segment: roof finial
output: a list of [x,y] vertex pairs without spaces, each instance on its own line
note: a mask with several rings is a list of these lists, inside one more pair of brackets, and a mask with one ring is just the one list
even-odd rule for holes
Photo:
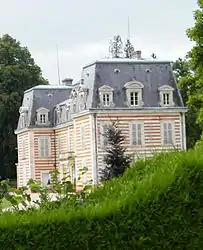
[[60,77],[59,63],[59,58],[58,45],[56,45],[57,59],[57,67],[58,81],[59,86],[61,84]]
[[130,19],[128,15],[128,30],[127,39],[130,40]]

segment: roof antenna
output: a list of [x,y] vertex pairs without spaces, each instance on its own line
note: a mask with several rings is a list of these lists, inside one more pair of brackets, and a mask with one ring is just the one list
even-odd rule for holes
[[128,15],[128,30],[127,39],[130,40],[130,19]]
[[61,83],[60,79],[60,75],[59,62],[59,58],[58,45],[56,45],[57,59],[57,67],[58,81],[59,86]]

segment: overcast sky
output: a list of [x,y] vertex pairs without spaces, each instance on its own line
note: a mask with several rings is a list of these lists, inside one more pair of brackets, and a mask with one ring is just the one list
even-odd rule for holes
[[100,1],[92,0],[73,0],[0,0],[0,36],[7,33],[15,38],[28,47],[37,64],[42,68],[44,77],[48,79],[51,84],[58,84],[56,61],[56,43],[59,47],[60,69],[61,78],[70,77],[79,80],[82,67],[92,61],[108,56],[108,47],[109,41],[115,34],[120,34],[125,41],[127,34],[127,26],[128,15],[130,18],[130,28],[131,40],[136,49],[142,49],[144,57],[149,57],[153,51],[157,55],[159,59],[165,59],[174,60],[179,57],[183,57],[191,47],[191,43],[185,34],[185,30],[193,25],[193,12],[197,7],[196,0],[127,0],[123,1],[113,0],[104,0]]

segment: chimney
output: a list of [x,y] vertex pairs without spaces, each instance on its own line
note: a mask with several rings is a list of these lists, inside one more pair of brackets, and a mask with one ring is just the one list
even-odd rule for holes
[[142,53],[142,51],[141,50],[137,50],[136,52],[135,50],[135,58],[138,59],[142,59],[141,55]]
[[67,86],[71,86],[73,81],[73,79],[71,78],[64,78],[66,79],[62,80],[63,85]]

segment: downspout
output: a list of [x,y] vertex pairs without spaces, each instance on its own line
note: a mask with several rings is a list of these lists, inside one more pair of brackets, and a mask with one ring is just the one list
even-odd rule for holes
[[[55,129],[53,130],[54,136],[54,167],[56,170],[56,133]],[[54,119],[53,126],[57,125],[55,124],[56,122],[56,113],[54,108]]]
[[54,167],[56,170],[56,136],[55,129],[53,130],[54,134]]
[[93,157],[93,163],[92,161],[93,167],[93,183],[96,188],[98,185],[98,168],[97,151],[97,134],[96,130],[97,132],[96,119],[96,115],[94,112],[93,117],[92,132],[93,138],[92,147],[93,151],[92,149]]
[[181,116],[182,120],[181,118],[182,128],[182,140],[183,150],[187,150],[186,139],[186,134],[185,119],[185,113],[181,113]]

